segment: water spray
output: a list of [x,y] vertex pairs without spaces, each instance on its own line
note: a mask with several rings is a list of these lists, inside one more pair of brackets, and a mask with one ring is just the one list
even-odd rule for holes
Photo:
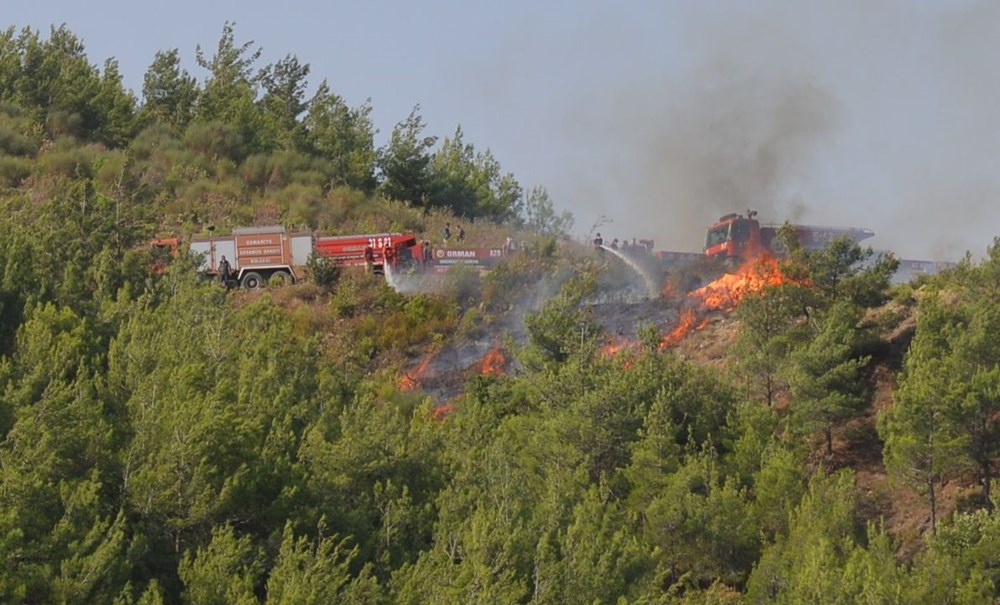
[[624,262],[643,278],[649,298],[657,298],[659,290],[655,279],[651,276],[647,270],[642,267],[631,258],[618,250],[601,244],[601,248],[613,254]]

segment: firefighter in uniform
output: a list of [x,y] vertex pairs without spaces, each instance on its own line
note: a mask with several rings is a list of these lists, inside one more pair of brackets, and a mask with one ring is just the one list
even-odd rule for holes
[[374,268],[375,255],[373,247],[371,244],[367,244],[364,250],[364,258],[366,266],[366,273],[371,274]]
[[228,282],[231,271],[231,267],[225,255],[222,255],[217,267],[219,277],[220,281],[224,286],[228,286]]

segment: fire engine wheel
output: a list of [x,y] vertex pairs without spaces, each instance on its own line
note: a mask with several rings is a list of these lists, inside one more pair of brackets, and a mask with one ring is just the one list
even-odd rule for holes
[[286,271],[277,271],[272,274],[270,278],[269,283],[283,286],[291,284],[293,280],[291,275]]
[[246,289],[256,289],[261,287],[263,283],[261,275],[255,272],[248,272],[243,277],[241,284]]

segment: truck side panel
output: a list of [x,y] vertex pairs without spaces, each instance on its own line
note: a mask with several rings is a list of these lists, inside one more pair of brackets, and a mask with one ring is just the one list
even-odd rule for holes
[[291,255],[292,265],[298,267],[306,265],[310,256],[312,255],[313,247],[313,237],[309,234],[293,234],[291,237]]
[[483,265],[489,266],[493,265],[502,260],[503,254],[503,248],[438,248],[433,251],[434,260],[438,263],[443,265],[454,264]]
[[231,265],[235,265],[237,256],[235,243],[232,237],[220,237],[218,238],[208,238],[195,240],[191,242],[190,250],[195,253],[200,255],[201,260],[198,269],[209,274],[217,274],[218,262],[224,254]]
[[237,255],[237,261],[235,268],[239,270],[245,269],[264,268],[291,266],[291,252],[288,238],[282,233],[257,233],[239,234],[235,236]]

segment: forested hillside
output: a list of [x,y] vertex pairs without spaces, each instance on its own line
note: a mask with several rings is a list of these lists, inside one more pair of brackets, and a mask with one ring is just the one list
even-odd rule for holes
[[[418,108],[402,118],[384,146],[376,145],[369,103],[352,107],[325,81],[311,89],[309,65],[292,56],[270,66],[226,24],[216,49],[196,53],[204,80],[185,72],[176,49],[152,57],[139,99],[124,87],[114,61],[94,67],[72,31],[5,30],[0,36],[0,599],[12,603],[992,603],[1000,593],[1000,526],[992,484],[1000,406],[1000,244],[984,259],[914,283],[889,286],[895,262],[840,239],[821,252],[792,249],[788,258],[744,269],[764,275],[718,304],[708,302],[715,267],[670,268],[657,274],[663,291],[634,297],[631,267],[567,238],[573,217],[557,213],[543,186],[524,187],[490,154],[465,141],[460,127],[443,139],[427,134]],[[316,268],[302,284],[237,292],[198,278],[195,259],[180,255],[157,272],[147,242],[165,234],[186,238],[253,224],[337,234],[398,230],[436,239],[444,222],[463,222],[473,245],[495,245],[514,232],[518,250],[488,274],[452,271],[423,292],[399,293],[379,276]],[[425,369],[457,359],[433,386]]]

